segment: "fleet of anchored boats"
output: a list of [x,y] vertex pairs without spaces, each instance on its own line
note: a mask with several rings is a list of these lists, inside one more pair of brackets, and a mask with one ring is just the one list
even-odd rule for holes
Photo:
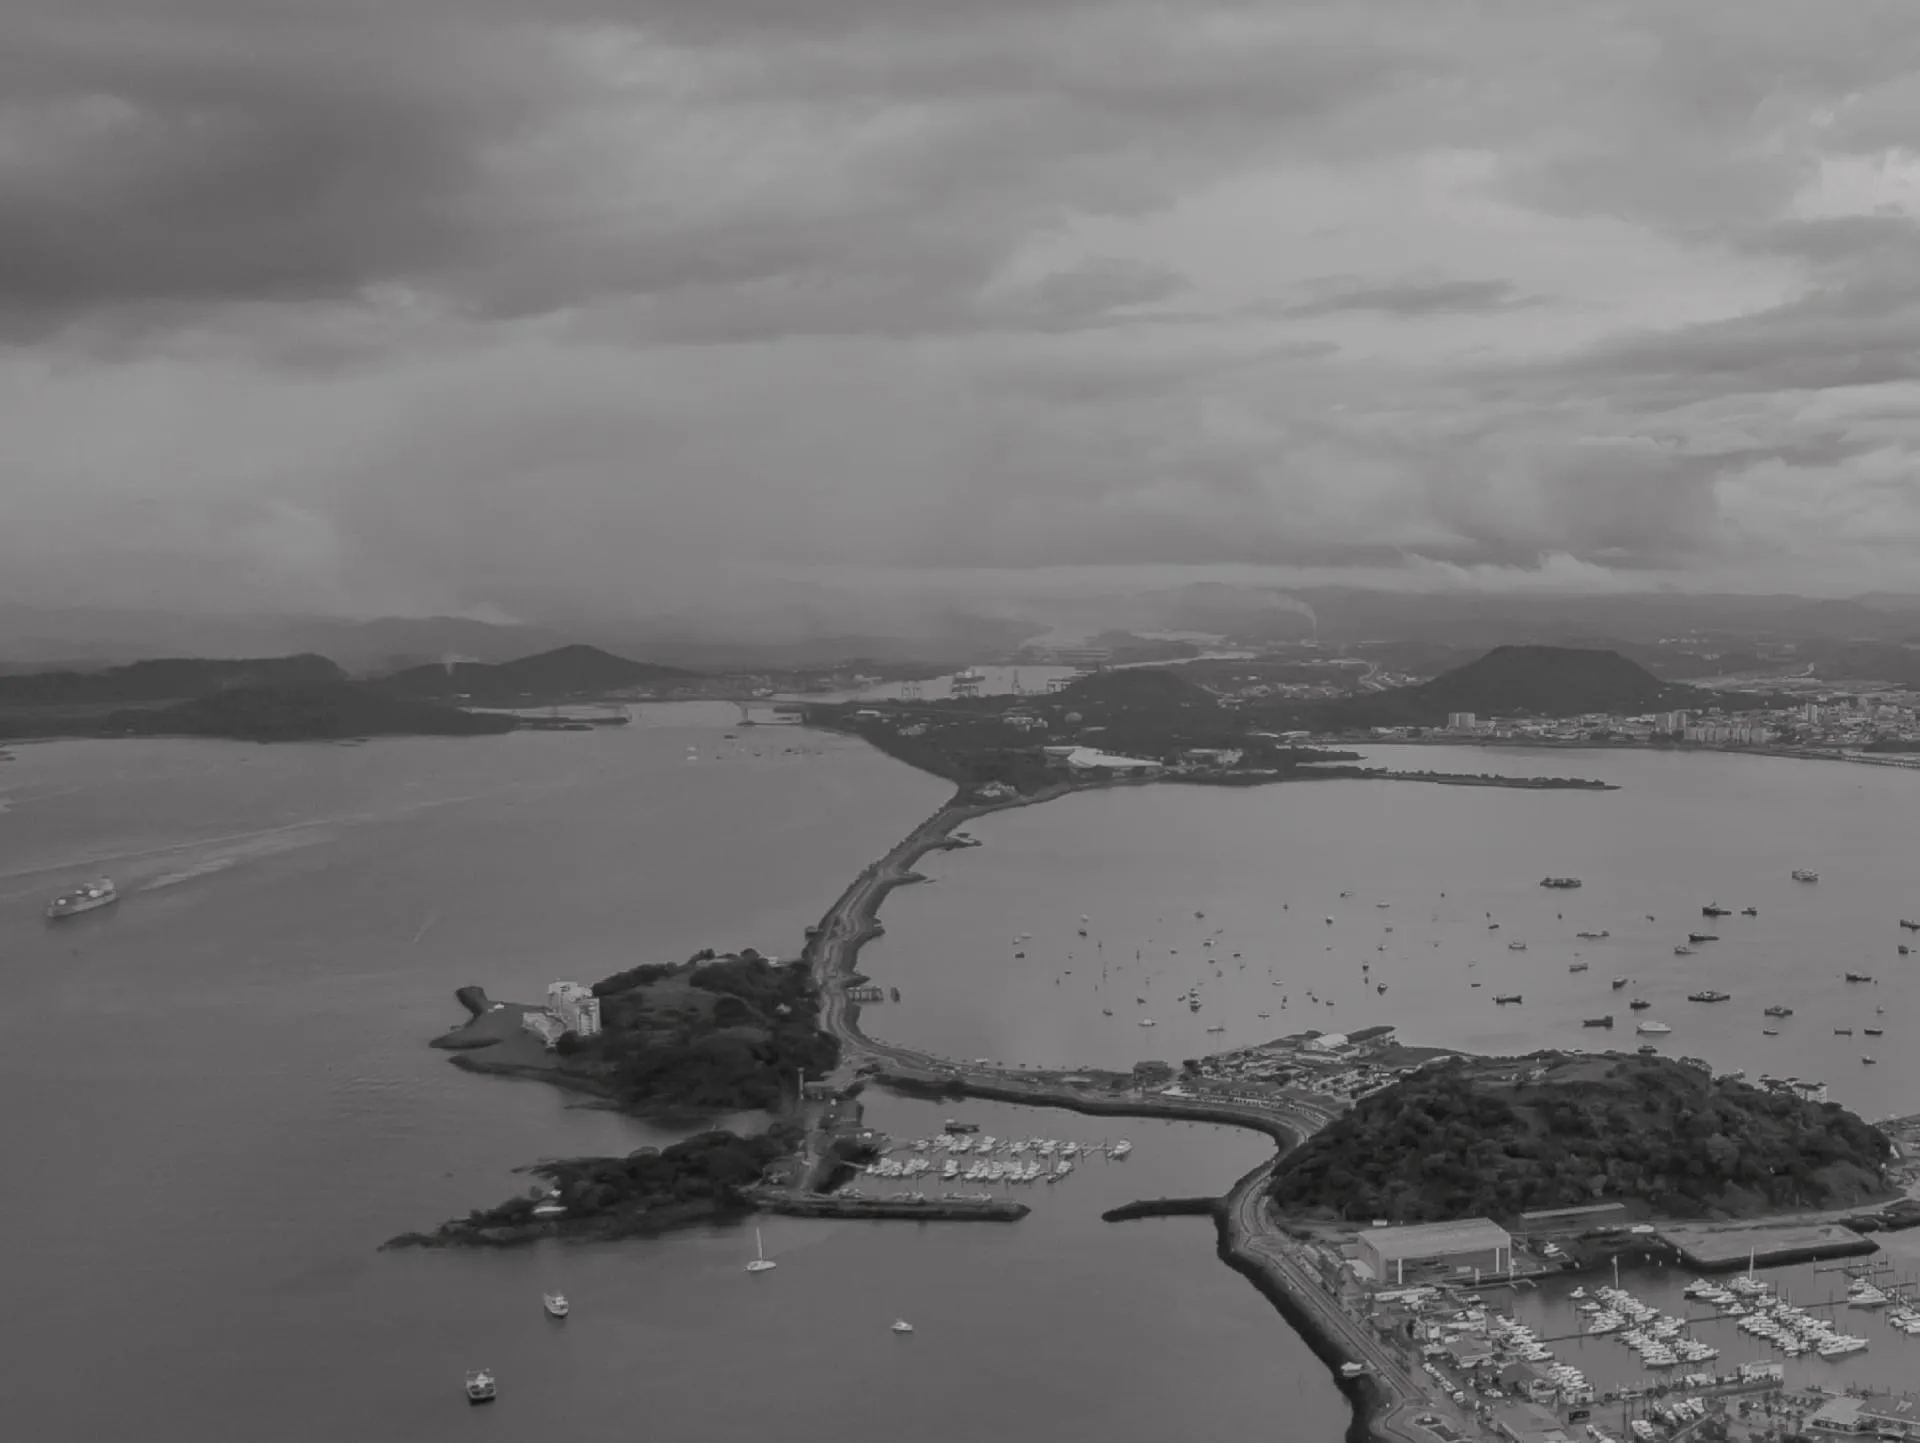
[[[1008,1139],[951,1129],[932,1137],[912,1140],[902,1148],[891,1150],[863,1169],[868,1176],[885,1180],[916,1181],[937,1174],[940,1182],[1003,1185],[1057,1183],[1072,1174],[1078,1161],[1102,1155],[1115,1160],[1129,1156],[1133,1146],[1127,1139],[1086,1144],[1053,1138]],[[991,1194],[948,1193],[946,1199],[982,1200]],[[843,1195],[860,1196],[857,1191],[843,1189]]]

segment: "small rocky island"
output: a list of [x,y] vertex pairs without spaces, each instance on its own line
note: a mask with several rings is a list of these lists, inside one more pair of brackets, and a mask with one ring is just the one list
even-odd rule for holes
[[1361,1101],[1279,1164],[1269,1194],[1280,1208],[1295,1215],[1415,1223],[1480,1216],[1511,1219],[1524,1212],[1624,1201],[1669,1218],[1744,1219],[1791,1209],[1844,1209],[1888,1197],[1891,1144],[1884,1134],[1844,1108],[1713,1076],[1703,1067],[1651,1056],[1551,1053],[1515,1058],[1456,1058],[1423,1068]]
[[[597,1098],[605,1106],[671,1123],[751,1111],[783,1112],[793,1104],[796,1078],[819,1078],[838,1065],[838,1043],[819,1027],[819,993],[804,963],[783,964],[747,948],[736,955],[702,951],[684,963],[639,965],[591,985],[600,1028],[589,1035],[560,1032],[552,1046],[526,1024],[552,1015],[531,1005],[493,1002],[477,986],[459,990],[471,1020],[432,1042],[466,1070],[532,1078]],[[745,1137],[716,1129],[661,1149],[644,1148],[626,1157],[583,1157],[527,1168],[539,1180],[526,1194],[446,1224],[433,1233],[407,1233],[387,1246],[503,1245],[548,1236],[596,1237],[639,1236],[750,1211],[744,1192],[800,1144],[800,1130],[777,1120],[764,1132]]]

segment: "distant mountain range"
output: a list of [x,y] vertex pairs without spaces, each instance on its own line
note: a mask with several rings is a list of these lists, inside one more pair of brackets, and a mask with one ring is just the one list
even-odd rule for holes
[[516,708],[699,682],[698,674],[619,657],[590,646],[571,645],[497,664],[466,662],[410,669],[370,681],[353,681],[330,658],[314,655],[238,660],[174,658],[90,671],[65,670],[0,675],[0,737],[96,735],[197,735],[269,740],[408,734],[458,735],[511,730],[512,719],[477,715],[465,707]]
[[198,736],[260,741],[320,740],[402,735],[460,736],[503,733],[516,729],[515,718],[390,697],[356,682],[335,681],[302,685],[244,686],[212,693],[166,706],[113,712],[98,725],[100,735]]
[[451,701],[480,706],[520,706],[599,696],[637,689],[693,683],[699,674],[675,667],[632,661],[589,645],[575,644],[501,663],[460,662],[415,667],[373,680],[366,685],[388,695],[419,700]]

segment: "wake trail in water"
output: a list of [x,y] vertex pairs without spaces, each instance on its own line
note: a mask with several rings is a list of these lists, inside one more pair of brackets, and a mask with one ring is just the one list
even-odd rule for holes
[[[329,840],[329,828],[357,826],[402,818],[441,807],[492,799],[505,793],[497,790],[392,805],[265,828],[199,837],[151,847],[91,852],[56,862],[0,871],[0,884],[30,882],[37,888],[45,877],[78,870],[114,868],[139,872],[144,864],[159,863],[188,854],[213,850],[213,854],[137,884],[139,890],[154,890],[227,870],[243,861],[272,855]],[[32,886],[0,893],[0,900],[12,900],[30,893]]]
[[429,912],[412,938],[413,944],[418,944],[432,927],[439,919],[440,914],[437,910]]

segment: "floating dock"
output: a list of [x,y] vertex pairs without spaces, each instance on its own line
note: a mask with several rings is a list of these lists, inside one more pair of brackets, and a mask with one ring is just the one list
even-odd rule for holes
[[834,1195],[761,1194],[755,1195],[754,1201],[765,1211],[787,1215],[817,1218],[931,1221],[981,1221],[1014,1222],[1026,1217],[1031,1210],[1026,1204],[1006,1199],[994,1199],[985,1201],[852,1198]]

